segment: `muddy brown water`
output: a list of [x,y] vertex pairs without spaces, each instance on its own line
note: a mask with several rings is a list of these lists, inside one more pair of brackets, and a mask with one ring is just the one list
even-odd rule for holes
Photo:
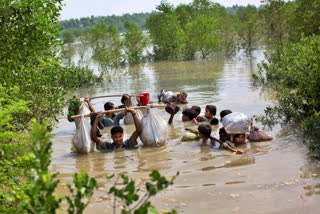
[[[237,155],[207,146],[202,146],[198,141],[181,142],[181,138],[186,127],[197,127],[189,122],[181,123],[181,110],[175,117],[169,132],[169,138],[165,146],[157,148],[146,148],[141,145],[136,149],[117,152],[103,153],[97,151],[86,155],[81,155],[71,152],[71,140],[75,130],[75,125],[68,122],[63,116],[53,131],[53,148],[51,168],[51,172],[58,172],[61,182],[58,191],[59,196],[68,193],[66,185],[72,181],[72,173],[84,170],[91,176],[97,179],[99,187],[95,192],[85,213],[112,213],[112,197],[107,194],[112,183],[105,179],[105,175],[118,174],[126,174],[135,180],[138,187],[143,188],[145,182],[149,177],[150,172],[155,169],[168,178],[180,172],[173,185],[153,198],[152,202],[161,212],[175,209],[181,213],[320,213],[320,167],[319,162],[311,160],[308,156],[307,148],[302,144],[302,140],[289,130],[285,131],[278,126],[265,131],[274,137],[272,141],[257,143],[248,143],[240,147],[246,151],[244,155]],[[81,97],[97,96],[106,94],[133,93],[148,91],[153,102],[157,102],[157,95],[162,88],[174,91],[187,91],[189,104],[180,106],[183,108],[198,104],[202,109],[202,115],[206,104],[216,104],[218,113],[224,109],[243,112],[249,116],[264,114],[264,108],[268,105],[274,105],[274,100],[270,91],[263,91],[259,88],[253,87],[251,73],[257,70],[256,64],[263,59],[263,50],[256,50],[254,54],[254,59],[249,59],[240,54],[232,59],[217,58],[209,61],[177,62],[159,62],[131,68],[121,72],[113,73],[111,80],[90,88],[82,88],[75,93]],[[120,105],[120,98],[92,100],[96,110],[102,110],[105,102],[110,101]],[[123,126],[127,137],[134,131],[133,125]],[[165,110],[153,110],[167,120],[169,116]],[[103,132],[105,138],[110,139],[109,133],[110,129],[106,128]],[[213,127],[213,136],[218,136],[218,127]]]

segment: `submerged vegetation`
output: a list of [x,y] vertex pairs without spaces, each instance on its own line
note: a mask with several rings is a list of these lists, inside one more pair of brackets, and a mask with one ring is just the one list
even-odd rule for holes
[[319,100],[320,90],[320,22],[314,20],[320,20],[320,2],[315,0],[298,0],[294,2],[274,1],[268,1],[263,14],[268,17],[273,25],[267,25],[267,27],[274,30],[274,35],[268,38],[275,43],[274,49],[266,53],[266,61],[261,62],[258,74],[254,74],[254,78],[261,83],[272,87],[276,92],[276,98],[278,103],[274,108],[268,107],[265,111],[267,117],[262,120],[267,123],[274,122],[278,122],[286,124],[299,124],[299,128],[308,139],[307,144],[311,151],[311,155],[316,158],[320,159],[320,145],[319,141],[320,135],[320,104]]

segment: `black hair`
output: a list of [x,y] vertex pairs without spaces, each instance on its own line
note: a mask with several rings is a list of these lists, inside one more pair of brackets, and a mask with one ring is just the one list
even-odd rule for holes
[[206,138],[209,138],[211,134],[211,132],[212,130],[210,125],[204,124],[202,124],[198,126],[198,129],[199,133],[203,134]]
[[106,102],[108,103],[105,103],[104,107],[105,111],[112,110],[114,106],[115,105],[111,102]]
[[121,99],[121,103],[125,104],[125,102],[128,98],[128,94],[124,94]]
[[114,126],[111,130],[111,135],[113,135],[117,133],[121,133],[122,135],[123,131],[123,128],[120,126]]
[[245,135],[245,133],[240,133],[242,134],[235,134],[233,138],[233,142],[235,142],[235,139],[241,135]]
[[191,120],[196,116],[194,116],[194,112],[189,108],[187,108],[183,110],[182,114],[188,117],[189,117],[190,121]]
[[216,114],[216,106],[214,105],[206,105],[206,110],[207,108],[210,113],[211,114],[215,116]]
[[198,106],[193,106],[192,105],[191,110],[195,111],[194,112],[195,117],[199,115],[201,111],[201,108]]
[[217,118],[214,118],[210,121],[210,125],[218,125],[219,124],[219,120]]
[[224,110],[220,112],[220,117],[221,119],[225,116],[231,113],[232,113],[232,111],[227,109],[228,110]]

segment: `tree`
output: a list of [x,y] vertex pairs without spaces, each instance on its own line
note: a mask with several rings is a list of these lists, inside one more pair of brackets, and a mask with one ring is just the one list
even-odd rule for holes
[[266,32],[265,33],[267,37],[267,42],[271,42],[272,44],[281,45],[284,41],[286,34],[285,19],[286,21],[285,2],[282,0],[264,0],[265,5],[264,5],[263,9],[260,10],[260,17],[261,15],[263,21],[262,25],[264,26]]
[[187,25],[186,29],[191,42],[197,49],[200,52],[203,59],[207,58],[208,56],[216,50],[218,50],[220,41],[218,35],[217,21],[212,17],[210,17],[204,14],[199,14],[195,20]]
[[115,68],[121,65],[123,61],[121,50],[122,46],[122,43],[120,38],[120,34],[116,26],[114,25],[107,26],[105,23],[96,23],[90,30],[90,44],[93,50],[92,58],[99,64],[101,70],[106,71],[109,69]]
[[183,53],[185,45],[185,34],[179,23],[178,17],[175,13],[173,5],[166,2],[161,2],[157,7],[158,13],[151,14],[146,23],[147,28],[150,34],[150,37],[153,44],[153,48],[154,56],[156,60],[168,60],[166,59],[174,60],[178,60],[183,58],[184,53]]
[[255,6],[248,5],[247,7],[239,7],[236,13],[236,14],[238,21],[238,34],[240,38],[242,41],[242,47],[246,49],[249,53],[253,50],[255,44],[259,38],[259,24],[258,14],[257,10]]
[[71,45],[73,44],[75,40],[75,36],[73,35],[71,31],[67,30],[63,30],[65,31],[62,31],[61,36],[62,40],[65,45],[62,50],[62,54],[63,60],[66,60],[68,65],[71,65],[72,57],[73,57],[75,53],[75,48]]
[[124,34],[124,48],[127,59],[130,65],[137,64],[143,60],[143,56],[142,55],[144,50],[147,46],[147,39],[144,35],[143,33],[134,23],[130,22],[125,22],[124,27],[125,25],[126,30]]

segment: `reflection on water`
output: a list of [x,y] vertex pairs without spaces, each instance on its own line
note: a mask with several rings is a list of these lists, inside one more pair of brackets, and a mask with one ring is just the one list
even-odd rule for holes
[[[169,139],[166,146],[153,148],[145,148],[140,145],[138,149],[106,153],[96,152],[86,155],[81,155],[71,152],[71,140],[76,128],[63,117],[53,132],[54,136],[51,170],[59,173],[59,177],[62,181],[58,193],[62,195],[66,193],[66,184],[71,182],[73,173],[83,170],[98,180],[99,187],[85,212],[90,213],[107,213],[111,211],[110,198],[107,193],[110,185],[104,176],[114,174],[126,174],[135,180],[137,185],[142,188],[151,171],[156,169],[168,177],[180,171],[174,185],[156,197],[153,202],[160,210],[178,207],[178,212],[189,213],[213,213],[230,213],[234,211],[243,213],[320,213],[320,207],[319,198],[320,184],[319,162],[308,160],[306,149],[294,132],[282,132],[278,126],[265,131],[274,137],[273,141],[241,145],[241,149],[245,150],[245,155],[236,155],[228,151],[219,150],[218,147],[203,146],[199,141],[184,142],[180,141],[185,128],[197,128],[194,124],[189,122],[181,123],[181,111],[175,117],[169,131]],[[189,104],[180,106],[182,109],[194,105],[199,105],[202,109],[202,115],[206,104],[213,104],[217,106],[217,113],[224,109],[243,112],[249,116],[263,114],[265,106],[274,104],[271,91],[265,92],[259,88],[253,86],[251,79],[251,73],[257,70],[256,63],[263,58],[263,50],[259,50],[254,53],[254,57],[250,60],[239,55],[231,60],[219,58],[212,61],[180,62],[159,62],[133,67],[113,74],[110,80],[106,79],[102,84],[94,87],[80,89],[74,93],[81,97],[97,96],[106,94],[135,93],[146,91],[150,93],[152,102],[157,102],[157,95],[162,88],[174,91],[187,91]],[[97,110],[102,110],[105,102],[110,101],[119,106],[120,102],[119,98],[93,99],[93,103]],[[129,137],[135,129],[133,125],[124,126],[125,138]],[[158,114],[167,120],[169,116],[165,111],[158,109],[152,109]],[[103,132],[105,138],[110,139],[110,129],[106,128]],[[218,127],[213,127],[213,136],[218,136]],[[224,205],[228,200],[228,206]]]

